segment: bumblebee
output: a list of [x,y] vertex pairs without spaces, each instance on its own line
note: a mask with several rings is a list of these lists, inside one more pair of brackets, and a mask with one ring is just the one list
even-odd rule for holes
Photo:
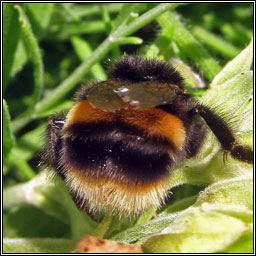
[[205,138],[208,126],[219,141],[224,153],[230,152],[232,157],[248,163],[253,163],[253,153],[251,148],[239,144],[225,121],[210,108],[196,102],[190,94],[186,93],[183,80],[179,73],[168,63],[156,60],[147,60],[141,57],[124,56],[123,58],[115,62],[110,72],[110,80],[102,82],[95,82],[86,87],[82,87],[76,95],[76,102],[67,115],[50,117],[47,132],[47,139],[45,159],[49,166],[54,169],[69,187],[74,201],[79,209],[95,214],[100,211],[127,215],[138,214],[143,211],[153,208],[157,209],[164,201],[167,195],[166,179],[170,177],[175,166],[186,158],[194,157],[198,153]]

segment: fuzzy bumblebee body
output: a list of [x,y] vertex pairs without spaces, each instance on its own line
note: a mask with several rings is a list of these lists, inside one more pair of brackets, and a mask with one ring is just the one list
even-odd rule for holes
[[[87,89],[81,88],[77,96],[77,101],[65,118],[53,117],[49,119],[47,153],[48,162],[57,172],[69,187],[71,194],[79,209],[86,209],[93,213],[100,211],[116,212],[123,214],[137,214],[145,210],[159,207],[167,195],[166,179],[170,176],[174,166],[185,158],[193,157],[199,150],[205,138],[206,122],[219,140],[223,149],[228,151],[237,150],[240,157],[241,153],[237,146],[234,137],[223,120],[208,108],[197,104],[190,95],[185,92],[182,79],[173,67],[164,62],[153,60],[148,60],[138,57],[125,57],[113,65],[111,80],[94,84]],[[252,161],[252,156],[249,149],[242,147],[245,152],[240,160],[248,162]],[[228,137],[223,138],[222,133]]]

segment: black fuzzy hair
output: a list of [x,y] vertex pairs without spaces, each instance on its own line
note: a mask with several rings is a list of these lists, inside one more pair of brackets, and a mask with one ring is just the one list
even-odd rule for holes
[[178,71],[168,63],[154,59],[148,60],[138,56],[128,56],[126,55],[119,60],[115,62],[111,70],[110,69],[110,74],[112,77],[126,80],[130,80],[134,82],[147,81],[157,81],[163,83],[168,83],[177,85],[182,88],[184,87],[183,83],[183,79]]

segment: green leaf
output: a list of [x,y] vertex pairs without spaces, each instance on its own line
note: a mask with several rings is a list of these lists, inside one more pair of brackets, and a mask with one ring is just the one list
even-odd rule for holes
[[70,252],[68,253],[74,252],[75,248],[75,243],[73,240],[69,239],[47,238],[25,238],[21,239],[9,238],[5,238],[3,241],[3,252],[6,253],[65,253]]
[[79,16],[78,16],[76,12],[73,11],[72,6],[71,7],[69,3],[59,3],[59,4],[67,15],[74,21],[76,22],[80,22],[81,21]]
[[3,3],[3,64],[4,62],[3,69],[3,89],[5,90],[7,86],[10,75],[11,69],[15,62],[14,59],[15,53],[19,42],[20,34],[20,28],[18,20],[18,15],[15,9],[14,8],[15,3]]
[[[197,239],[200,243],[195,242],[195,244],[201,244],[201,239],[204,239],[204,234],[196,234],[194,239],[195,232],[191,228],[190,223],[192,223],[193,228],[198,228],[198,233],[207,231],[214,233],[213,237],[207,234],[210,245],[216,252],[218,249],[214,247],[215,234],[217,239],[222,239],[221,222],[231,221],[226,224],[231,226],[228,230],[232,229],[233,222],[237,224],[238,230],[233,229],[230,233],[237,232],[231,240],[227,238],[232,234],[223,235],[227,242],[226,246],[228,246],[246,232],[250,232],[251,228],[248,226],[253,222],[252,207],[253,192],[252,179],[252,175],[248,175],[213,184],[200,193],[196,202],[194,197],[189,198],[178,201],[167,210],[160,214],[156,219],[152,220],[145,224],[132,227],[113,236],[112,239],[118,241],[122,241],[130,243],[136,241],[143,241],[151,235],[159,233],[169,226],[171,231],[174,226],[178,225],[181,230],[186,229],[186,230],[174,235],[174,234],[163,241],[163,246],[170,244],[168,239],[177,239],[172,243],[174,248],[178,248],[180,245],[183,246],[183,239],[187,240],[183,247],[190,246],[190,240]],[[169,246],[167,249],[163,248],[157,249],[159,247],[155,245],[155,251],[149,251],[152,252],[179,252],[177,251],[169,251]],[[220,225],[215,229],[215,225],[211,225],[216,222],[220,222]],[[194,203],[189,209],[184,209],[193,203]],[[208,225],[212,226],[212,229],[204,227]],[[155,244],[155,240],[154,242],[146,243],[147,244]],[[241,197],[241,193],[243,193],[244,197]],[[176,233],[175,228],[174,231],[170,233]],[[192,252],[196,247],[192,247]],[[202,224],[200,219],[200,218],[202,218]],[[219,233],[217,237],[216,232]]]
[[57,113],[59,113],[63,111],[68,110],[74,105],[74,101],[70,99],[68,99],[66,100],[61,102],[50,109],[48,111],[40,113],[41,114],[37,116],[41,118],[44,117],[46,118]]
[[[253,103],[252,96],[244,105],[240,110],[240,112],[238,112],[238,114],[241,118],[239,124],[242,128],[237,136],[239,139],[240,143],[244,145],[248,145],[252,147],[253,149],[253,121],[254,123],[253,117],[254,119],[253,110]],[[239,113],[244,113],[246,114],[241,114]]]
[[[176,217],[170,225],[159,233],[147,239],[143,246],[144,251],[150,253],[199,253],[228,252],[228,247],[235,243],[238,249],[237,241],[241,239],[246,234],[252,235],[253,211],[253,184],[252,175],[248,175],[215,183],[206,188],[204,191],[200,192],[196,202],[185,211],[176,212]],[[249,245],[250,238],[246,238],[246,246],[250,248],[252,244]],[[244,253],[243,248],[241,247],[239,252]]]
[[[47,3],[43,4],[27,3],[23,4],[28,7],[28,16],[30,20],[33,30],[37,36],[41,35],[47,27],[49,25],[52,13],[54,9],[54,3],[47,4]],[[13,63],[11,71],[11,75],[13,76],[24,66],[28,59],[28,54],[25,47],[24,42],[24,40],[18,40],[18,44],[17,49],[16,49]],[[38,14],[40,13],[41,15]]]
[[222,55],[229,58],[234,58],[239,52],[239,48],[236,47],[224,40],[220,37],[208,31],[200,26],[194,26],[192,30],[195,36],[200,40],[210,47],[218,52]]
[[14,62],[12,66],[11,72],[11,76],[15,76],[16,73],[19,72],[26,63],[28,59],[28,54],[25,47],[24,42],[23,40],[19,40],[18,43],[17,49],[16,49],[14,58]]
[[103,32],[105,28],[105,26],[103,22],[101,21],[87,21],[89,22],[79,23],[77,24],[76,22],[64,24],[60,27],[60,31],[64,34],[67,34],[72,36],[75,35],[89,34],[94,33],[92,34]]
[[36,207],[26,206],[19,207],[15,207],[9,210],[3,212],[3,236],[6,238],[26,238],[37,237],[37,238],[41,237],[50,238],[50,237],[55,238],[57,237],[62,238],[67,238],[67,236],[70,236],[70,227],[65,222],[61,221],[54,217],[47,214],[40,209]]
[[166,13],[158,17],[157,20],[161,26],[165,29],[172,30],[173,32],[169,34],[169,38],[176,43],[182,52],[187,54],[193,61],[199,65],[200,69],[204,72],[206,77],[211,81],[220,70],[220,66],[218,65],[216,60],[212,57],[210,55],[207,51],[195,38],[185,26],[181,23],[178,15],[173,12],[166,12]]
[[[87,41],[86,41],[80,37],[76,36],[72,36],[71,41],[72,44],[76,53],[81,61],[81,62],[85,62],[90,56],[92,53],[92,48]],[[92,66],[91,71],[91,72],[95,78],[101,81],[103,81],[107,79],[107,76],[104,70],[100,64],[99,63]]]
[[[73,8],[74,11],[81,17],[86,17],[93,16],[101,13],[99,12],[101,11],[98,4],[93,4],[95,5],[75,5]],[[123,4],[121,3],[109,3],[105,4],[101,4],[104,5],[109,13],[118,13],[122,8]]]
[[8,156],[8,160],[14,165],[15,165],[19,172],[23,174],[26,179],[28,180],[32,179],[35,175],[35,173],[33,169],[30,166],[26,160],[21,158],[21,155],[17,154],[16,148],[13,148],[9,154]]
[[13,135],[12,132],[10,122],[10,116],[8,108],[8,106],[5,100],[3,100],[3,153],[6,158],[7,156],[14,145],[15,144],[15,140]]
[[188,159],[174,169],[172,175],[168,181],[168,187],[172,188],[182,184],[206,185],[223,180],[248,174],[252,172],[252,165],[234,159],[230,156],[228,156],[227,162],[228,163],[224,164],[223,159],[223,155],[222,151],[220,151],[218,143],[214,135],[210,134],[197,157],[192,159]]
[[103,20],[105,25],[106,33],[109,34],[112,28],[112,24],[110,16],[108,11],[105,5],[100,5],[100,7],[102,19]]
[[129,44],[139,45],[143,43],[143,40],[137,37],[121,37],[113,41],[113,46],[114,46]]
[[78,210],[75,205],[69,193],[68,189],[58,177],[55,178],[57,184],[50,180],[49,174],[48,176],[46,172],[42,172],[36,176],[30,181],[26,183],[10,187],[4,190],[3,197],[3,203],[4,209],[8,209],[15,206],[30,205],[37,207],[43,210],[48,214],[55,217],[64,222],[70,225],[71,232],[74,239],[79,239],[93,230],[95,224],[85,213]]
[[210,106],[213,108],[220,109],[220,113],[225,117],[225,114],[233,118],[236,114],[244,105],[251,97],[253,93],[253,71],[246,71],[236,75],[224,83],[220,85],[211,87],[204,95],[202,99],[202,103]]
[[153,234],[159,233],[159,232],[165,228],[171,223],[174,221],[177,216],[177,213],[169,214],[170,215],[163,217],[159,217],[146,223],[141,225],[137,225],[121,232],[120,232],[112,237],[111,238],[112,240],[125,242],[126,243],[132,243],[139,240],[147,237]]
[[55,3],[25,3],[25,6],[23,7],[27,7],[29,17],[31,21],[34,31],[36,31],[36,35],[39,36],[49,25],[51,20],[55,5]]
[[28,48],[30,51],[32,57],[32,61],[34,65],[34,90],[31,104],[27,110],[27,114],[28,112],[30,115],[30,111],[33,110],[41,95],[42,90],[43,86],[43,64],[41,55],[38,42],[36,37],[35,37],[31,27],[30,22],[21,6],[19,5],[14,5],[17,10],[19,14],[19,20],[22,32],[26,43]]
[[[203,203],[208,202],[206,203],[222,204],[226,206],[232,206],[242,208],[249,210],[253,210],[253,178],[251,174],[230,179],[221,181],[213,184],[208,187],[202,192],[199,195],[195,205],[200,205]],[[241,193],[243,195],[241,198]]]
[[225,67],[217,75],[212,82],[211,86],[213,87],[218,85],[223,84],[237,75],[247,71],[250,70],[252,64],[253,58],[253,39],[252,39],[249,45],[235,58],[231,61],[227,63]]
[[235,241],[243,234],[248,231],[249,227],[239,219],[219,213],[215,211],[202,206],[197,208],[191,208],[177,218],[175,220],[170,226],[162,231],[161,234],[150,237],[142,246],[143,251],[147,253],[212,253],[222,251],[234,241]]
[[36,154],[42,150],[43,144],[43,140],[38,140],[38,138],[42,137],[44,133],[46,128],[46,124],[43,124],[30,131],[21,136],[17,142],[17,143],[16,147],[11,150],[15,154],[13,155],[18,155],[20,159],[22,159],[26,161],[30,160]]
[[172,203],[165,208],[164,211],[161,212],[160,216],[168,216],[168,214],[183,210],[184,210],[193,204],[194,204],[197,198],[197,196],[189,196],[191,197],[186,197],[176,201],[173,203]]
[[242,236],[235,242],[227,248],[225,249],[226,253],[233,253],[231,254],[240,253],[253,253],[254,249],[254,237],[253,232],[251,232]]

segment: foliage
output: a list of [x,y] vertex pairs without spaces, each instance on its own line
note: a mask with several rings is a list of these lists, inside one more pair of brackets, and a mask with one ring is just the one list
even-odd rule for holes
[[[200,101],[213,106],[228,115],[239,141],[252,146],[253,129],[252,108],[253,78],[251,69],[252,57],[253,5],[249,3],[198,3],[192,4],[170,3],[166,4],[148,3],[105,4],[92,3],[3,3],[3,10],[3,114],[3,159],[4,213],[3,217],[4,249],[5,253],[40,252],[74,252],[77,241],[87,233],[94,234],[113,240],[141,244],[144,251],[154,253],[164,252],[173,253],[201,252],[249,253],[253,252],[252,215],[253,205],[252,166],[229,158],[225,165],[215,137],[210,133],[199,155],[195,158],[187,160],[175,169],[168,183],[171,189],[170,201],[158,211],[158,217],[154,219],[153,212],[146,212],[137,219],[120,219],[108,216],[98,227],[86,214],[77,210],[64,184],[58,179],[53,181],[47,177],[47,172],[39,165],[38,155],[44,143],[43,134],[49,115],[72,106],[71,96],[78,87],[92,79],[101,81],[107,79],[106,67],[110,59],[115,59],[126,53],[158,58],[175,64],[186,79],[187,90],[195,95]],[[210,84],[209,89],[204,88],[206,84]]]

